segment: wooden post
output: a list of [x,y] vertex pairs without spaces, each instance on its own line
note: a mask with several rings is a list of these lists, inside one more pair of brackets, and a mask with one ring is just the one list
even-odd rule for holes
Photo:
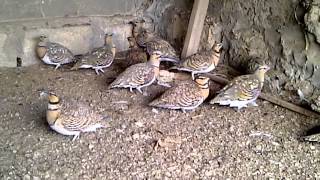
[[208,8],[209,0],[194,0],[194,2],[191,16],[189,22],[187,33],[185,38],[183,50],[181,55],[182,59],[196,53],[198,49],[200,41],[201,34],[203,29],[204,22]]

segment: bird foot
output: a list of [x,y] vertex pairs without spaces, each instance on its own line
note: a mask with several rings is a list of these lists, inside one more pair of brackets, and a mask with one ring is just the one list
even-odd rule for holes
[[252,103],[247,104],[254,107],[258,107],[258,104],[255,102],[250,102]]
[[56,64],[56,66],[54,70],[57,70],[61,65],[60,64]]
[[97,75],[99,75],[99,71],[102,71],[100,72],[104,73],[104,70],[100,67],[94,67],[94,69]]
[[74,141],[80,137],[80,131],[78,134],[74,135],[73,139],[71,140]]

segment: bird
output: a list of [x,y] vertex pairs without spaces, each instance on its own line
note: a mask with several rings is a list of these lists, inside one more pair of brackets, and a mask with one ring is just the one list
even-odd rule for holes
[[144,49],[138,46],[134,37],[128,37],[129,46],[129,50],[127,56],[128,64],[131,65],[139,63],[142,63],[147,62],[148,59],[147,54],[144,50]]
[[208,51],[203,51],[199,53],[197,53],[185,58],[179,65],[171,67],[170,69],[178,69],[176,70],[191,72],[192,78],[193,80],[195,74],[203,73],[207,73],[215,69],[219,62],[222,48],[222,44],[220,43],[215,43],[212,48]]
[[116,88],[129,88],[131,93],[135,87],[142,95],[143,93],[141,89],[141,88],[146,87],[150,85],[155,81],[159,74],[160,56],[160,52],[156,51],[154,51],[152,55],[150,57],[148,61],[149,62],[135,64],[129,67],[123,72],[109,85],[109,89]]
[[80,133],[85,132],[94,132],[98,129],[107,127],[103,123],[103,116],[94,111],[90,106],[86,104],[81,102],[65,103],[61,103],[60,98],[54,93],[50,92],[48,96],[48,104],[46,112],[46,119],[51,129],[63,135],[69,136],[73,136],[72,142],[73,141],[80,137]]
[[316,133],[316,134],[309,135],[301,137],[300,140],[302,140],[308,142],[315,142],[319,143],[320,141],[320,133]]
[[[137,43],[140,47],[145,47],[145,43],[151,40],[158,39],[162,39],[159,36],[149,31],[145,28],[145,20],[143,19],[139,20],[136,20],[130,21],[130,25],[131,23],[133,27],[132,30],[132,37],[134,37]],[[149,33],[146,33],[147,32]]]
[[69,49],[62,45],[58,43],[50,42],[48,37],[46,35],[42,35],[39,37],[39,41],[36,47],[36,53],[39,58],[45,63],[51,65],[55,65],[55,70],[59,68],[61,65],[71,63],[75,61],[74,55],[73,54]]
[[265,73],[270,69],[270,67],[266,65],[260,65],[256,71],[252,74],[245,75],[239,76],[235,78],[231,81],[221,90],[220,91],[218,95],[210,101],[210,104],[228,105],[231,107],[237,107],[238,112],[241,108],[248,106],[246,105],[257,106],[258,106],[255,102],[259,95],[260,95],[264,82]]
[[93,49],[92,51],[85,54],[81,56],[80,57],[71,69],[72,70],[76,70],[80,68],[90,68],[94,69],[97,75],[99,75],[99,71],[104,72],[103,68],[106,68],[110,66],[113,62],[115,55],[116,52],[116,48],[113,42],[113,34],[106,34],[105,37],[105,45],[101,47]]
[[171,109],[181,109],[185,114],[186,110],[192,110],[196,108],[203,103],[205,99],[209,96],[209,79],[210,78],[199,75],[193,80],[190,79],[183,81],[175,86],[171,88],[166,91],[158,98],[149,103],[149,106],[160,108]]
[[[151,34],[151,33],[144,29],[138,36],[137,38],[137,42],[139,42],[139,38],[141,35],[144,39],[145,40],[140,40],[144,42],[142,46],[146,48],[147,52],[149,55],[153,53],[155,51],[160,51],[161,53],[160,60],[163,61],[167,61],[175,63],[179,63],[180,61],[180,59],[176,51],[171,45],[169,42],[159,37],[156,37]],[[138,44],[141,46],[140,44],[142,43]]]
[[163,61],[167,61],[177,63],[181,60],[180,59],[176,51],[171,45],[171,44],[159,36],[149,31],[144,27],[145,23],[144,19],[139,21],[133,21],[129,22],[133,25],[132,34],[132,35],[136,40],[137,44],[141,47],[147,48],[146,49],[149,55],[151,55],[153,51],[160,51],[162,54],[160,60]]

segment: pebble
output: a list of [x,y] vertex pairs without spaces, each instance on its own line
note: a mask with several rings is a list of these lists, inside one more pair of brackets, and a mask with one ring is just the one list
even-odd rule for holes
[[159,112],[157,109],[153,108],[152,107],[152,112],[156,114],[160,113]]
[[90,150],[94,148],[94,145],[93,144],[89,144],[89,148]]
[[31,179],[30,175],[27,174],[23,176],[23,180],[31,180]]

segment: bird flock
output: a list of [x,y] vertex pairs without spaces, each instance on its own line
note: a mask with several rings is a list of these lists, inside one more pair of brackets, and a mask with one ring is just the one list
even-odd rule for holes
[[[160,66],[161,62],[166,61],[174,64],[168,70],[184,71],[190,73],[192,78],[183,81],[170,88],[157,98],[150,102],[149,106],[157,108],[180,110],[184,112],[193,110],[199,106],[206,100],[209,95],[209,78],[204,74],[214,70],[219,62],[221,53],[223,48],[221,43],[215,43],[211,49],[206,51],[202,51],[185,58],[180,57],[170,43],[146,29],[144,20],[136,20],[130,22],[132,25],[132,37],[128,37],[129,46],[129,50],[126,57],[129,66],[109,85],[109,89],[118,88],[127,88],[132,92],[135,90],[143,94],[143,88],[149,86],[155,82],[159,81]],[[107,33],[105,36],[105,43],[102,47],[96,48],[85,54],[76,56],[66,47],[58,43],[50,42],[47,36],[44,35],[40,36],[39,41],[36,47],[36,52],[39,58],[46,64],[55,66],[56,69],[65,64],[73,63],[71,70],[76,70],[84,68],[89,68],[94,70],[98,76],[104,69],[110,67],[115,59],[116,47],[113,42],[113,34]],[[74,136],[73,140],[77,139],[81,132],[85,132],[96,131],[96,129],[105,127],[101,121],[103,118],[86,106],[80,103],[75,106],[71,106],[60,102],[60,97],[51,91],[48,95],[48,104],[46,116],[47,121],[52,129],[61,134]],[[209,103],[230,106],[239,110],[244,107],[251,106],[258,106],[255,102],[259,95],[263,86],[265,73],[270,69],[267,65],[262,65],[252,74],[239,76],[235,78],[221,90],[218,93]]]

